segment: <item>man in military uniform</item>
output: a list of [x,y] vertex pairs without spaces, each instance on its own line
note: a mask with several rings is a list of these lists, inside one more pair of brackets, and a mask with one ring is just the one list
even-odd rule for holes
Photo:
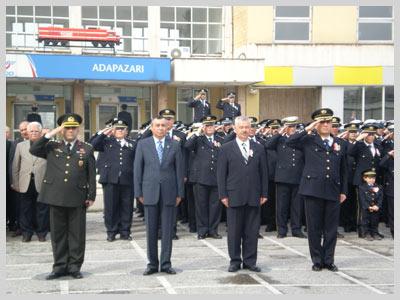
[[[77,139],[82,118],[78,114],[69,113],[59,117],[57,121],[58,127],[49,132],[33,144],[30,149],[32,155],[47,159],[47,166],[38,201],[50,205],[50,230],[54,261],[53,270],[45,279],[49,280],[70,274],[75,279],[83,278],[80,270],[84,260],[86,227],[86,209],[94,203],[96,192],[96,177],[95,160],[92,146]],[[62,133],[63,141],[50,141],[57,133]]]
[[132,185],[133,181],[133,167],[136,142],[128,138],[127,123],[122,119],[118,119],[113,122],[113,128],[107,128],[99,135],[90,142],[96,151],[104,153],[104,168],[101,169],[99,183],[103,184],[104,194],[104,219],[107,232],[107,241],[111,242],[115,240],[115,237],[119,232],[121,240],[132,240],[130,235],[132,222],[134,189]]
[[[324,268],[335,272],[339,270],[334,263],[334,255],[337,237],[337,232],[340,210],[340,203],[345,201],[347,192],[347,168],[345,154],[338,143],[339,139],[331,136],[331,120],[334,112],[328,108],[323,108],[315,111],[312,115],[313,122],[306,127],[304,131],[294,134],[288,138],[287,145],[293,148],[297,148],[303,151],[305,161],[305,165],[303,170],[298,193],[304,197],[309,246],[311,257],[313,264],[312,271],[320,271]],[[316,129],[316,133],[312,132]]]
[[302,197],[298,193],[298,189],[301,175],[304,165],[303,153],[298,149],[287,146],[286,142],[289,137],[295,133],[298,117],[288,117],[281,120],[284,127],[280,129],[279,134],[273,136],[265,142],[265,147],[270,150],[275,150],[277,154],[277,159],[275,171],[276,195],[276,216],[278,231],[277,238],[283,238],[287,236],[288,229],[287,224],[290,218],[292,236],[300,238],[307,238],[301,231],[303,210],[304,204]]
[[[354,172],[353,185],[358,186],[362,183],[362,172],[367,169],[375,169],[377,173],[377,177],[379,177],[379,164],[381,157],[381,147],[378,142],[375,141],[375,137],[377,126],[373,123],[369,123],[369,121],[366,125],[364,121],[364,125],[361,127],[362,131],[360,135],[356,139],[357,142],[348,146],[347,154],[353,156],[356,162],[356,168]],[[358,221],[357,219],[359,237],[365,238],[363,233],[360,229],[360,217],[361,217],[359,205],[358,206]],[[358,205],[359,201],[357,201]]]
[[229,92],[226,98],[220,99],[217,103],[216,108],[223,110],[223,118],[227,118],[228,117],[232,119],[236,117],[241,115],[241,107],[239,103],[237,103],[236,98],[236,94],[233,92]]
[[332,125],[331,134],[333,137],[337,137],[338,136],[341,125],[341,119],[339,117],[335,116],[333,116],[332,119]]
[[214,124],[217,119],[215,116],[207,116],[202,119],[203,126],[200,130],[193,133],[186,141],[185,146],[189,151],[195,150],[195,157],[194,162],[196,175],[196,184],[194,189],[196,209],[196,219],[198,239],[204,239],[208,237],[219,239],[222,238],[218,233],[218,227],[221,216],[222,205],[219,200],[218,193],[216,173],[219,148],[223,139],[214,134],[215,132]]
[[207,99],[207,92],[209,92],[205,89],[201,89],[199,93],[194,99],[190,99],[187,103],[187,107],[194,108],[194,118],[193,122],[201,122],[202,118],[211,114],[210,104],[208,100]]
[[221,125],[220,125],[222,130],[220,131],[217,130],[216,134],[223,138],[224,138],[229,135],[229,134],[233,132],[232,122],[232,118],[228,117],[224,117],[226,118],[221,118],[219,121]]

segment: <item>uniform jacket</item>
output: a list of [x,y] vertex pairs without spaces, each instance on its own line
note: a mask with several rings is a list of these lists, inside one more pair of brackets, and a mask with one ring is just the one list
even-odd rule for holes
[[35,187],[38,193],[40,191],[45,172],[47,163],[45,159],[32,155],[29,151],[32,143],[28,140],[17,144],[12,165],[12,183],[14,187],[18,192],[23,193],[27,193],[31,179],[31,174],[34,174]]
[[[374,204],[377,205],[380,209],[382,206],[383,196],[383,192],[381,187],[375,184],[372,188],[365,182],[364,182],[358,186],[358,194],[359,202],[361,206],[362,209],[367,209]],[[373,191],[373,187],[379,189],[378,192]]]
[[232,106],[230,103],[219,100],[217,103],[216,108],[223,110],[223,118],[229,117],[233,119],[236,117],[241,115],[241,108],[240,104],[235,102],[236,109],[233,107]]
[[386,154],[382,159],[380,162],[380,167],[383,169],[384,173],[384,193],[385,195],[390,197],[394,197],[394,158],[388,154]]
[[200,122],[202,118],[211,114],[210,104],[207,99],[206,101],[205,99],[205,105],[203,105],[201,100],[190,99],[187,103],[187,106],[193,108],[194,108],[194,122]]
[[66,146],[63,141],[51,141],[44,136],[32,144],[29,153],[47,160],[47,165],[46,170],[38,200],[40,202],[56,206],[67,207],[76,207],[84,205],[85,200],[90,200],[94,201],[96,196],[96,177],[95,160],[93,152],[93,148],[90,144],[77,140],[69,154]]
[[155,143],[153,137],[149,137],[139,141],[136,150],[134,165],[134,177],[135,197],[144,197],[144,205],[157,205],[161,194],[161,196],[165,205],[171,206],[176,204],[176,197],[184,198],[184,170],[183,159],[180,145],[177,141],[165,138],[163,155],[161,165],[158,156]]
[[228,197],[229,207],[237,207],[245,205],[254,206],[260,206],[260,197],[268,197],[268,172],[264,147],[250,140],[250,149],[253,153],[252,158],[250,155],[246,165],[245,160],[235,139],[222,145],[220,151],[218,158],[217,171],[217,176],[219,199]]
[[309,134],[305,131],[294,134],[287,139],[287,146],[302,150],[304,155],[304,167],[300,181],[299,194],[333,201],[339,201],[341,194],[347,194],[347,164],[345,154],[342,147],[337,145],[339,144],[339,138],[333,138],[333,143],[327,152],[321,137],[317,134]]

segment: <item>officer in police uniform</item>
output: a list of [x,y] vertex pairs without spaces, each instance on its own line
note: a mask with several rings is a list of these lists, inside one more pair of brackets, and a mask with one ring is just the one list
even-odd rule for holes
[[[53,270],[45,279],[49,280],[70,274],[75,279],[83,278],[80,270],[84,260],[86,225],[86,209],[93,204],[96,194],[96,176],[95,161],[92,145],[81,141],[77,139],[82,118],[78,114],[70,113],[59,117],[57,121],[58,127],[49,132],[31,146],[30,151],[33,155],[47,159],[47,167],[38,201],[50,205],[50,226],[51,238],[54,261]],[[62,133],[63,141],[49,140],[58,133]]]
[[301,231],[303,210],[304,204],[302,197],[298,193],[299,184],[304,165],[304,158],[301,150],[287,146],[286,142],[289,137],[295,133],[298,120],[297,116],[281,119],[284,126],[280,129],[279,134],[274,135],[265,142],[266,149],[273,150],[277,152],[277,159],[275,169],[276,197],[276,217],[278,233],[277,238],[286,238],[288,229],[287,224],[290,218],[292,236],[300,238],[307,238]]
[[224,138],[229,135],[229,134],[233,132],[233,127],[232,118],[228,117],[224,117],[226,118],[221,118],[219,121],[222,127],[222,129],[221,131],[217,131],[216,134],[223,138]]
[[339,117],[335,116],[333,116],[332,119],[332,124],[331,135],[334,137],[338,136],[340,128],[342,124],[341,123],[341,119]]
[[201,89],[199,93],[194,99],[190,99],[187,103],[187,107],[194,108],[194,118],[193,122],[201,122],[202,118],[211,114],[211,110],[209,101],[207,99],[207,92],[209,92],[205,89]]
[[287,141],[287,145],[293,148],[297,148],[303,151],[305,163],[298,192],[304,197],[307,223],[307,229],[310,253],[313,264],[312,271],[320,271],[324,268],[335,272],[339,270],[334,263],[334,256],[337,237],[337,233],[340,211],[340,203],[345,201],[347,192],[347,167],[345,154],[338,143],[339,138],[331,136],[331,122],[333,114],[332,110],[328,108],[323,108],[315,111],[312,115],[313,122],[305,128],[302,132],[291,135]]
[[236,95],[234,92],[229,92],[231,93],[228,93],[226,98],[220,99],[217,103],[216,108],[223,110],[223,118],[227,118],[228,117],[232,119],[236,117],[241,115],[241,107],[239,103],[237,103],[236,98],[235,99]]
[[208,237],[219,239],[222,238],[218,233],[218,226],[221,218],[222,204],[218,198],[217,178],[216,177],[218,153],[223,139],[214,134],[215,130],[214,125],[217,119],[215,116],[207,116],[202,119],[203,126],[197,131],[192,134],[186,141],[185,146],[189,151],[195,150],[194,166],[196,174],[196,184],[194,190],[196,209],[196,219],[198,239],[204,239]]
[[107,241],[111,242],[115,240],[116,235],[120,234],[120,240],[132,240],[130,235],[132,222],[134,189],[132,185],[133,181],[133,166],[136,142],[128,138],[127,124],[124,119],[118,119],[113,122],[113,128],[107,128],[99,135],[90,142],[96,151],[103,153],[104,165],[100,172],[99,183],[103,184],[104,194],[104,219],[107,232]]

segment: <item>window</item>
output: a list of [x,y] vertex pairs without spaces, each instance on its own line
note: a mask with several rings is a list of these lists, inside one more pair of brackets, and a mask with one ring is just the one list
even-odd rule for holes
[[311,10],[309,6],[275,6],[274,32],[275,42],[310,42],[311,14]]
[[[113,30],[120,36],[122,41],[120,45],[116,45],[115,48],[117,52],[125,52],[129,53],[136,52],[148,52],[148,8],[144,6],[82,6],[82,24],[85,28],[92,27],[96,27]],[[110,52],[109,48],[107,49],[97,48],[96,51],[105,51]],[[91,43],[86,43],[87,48],[92,47]]]
[[193,121],[193,109],[187,106],[187,104],[188,100],[193,98],[200,91],[190,88],[178,88],[177,91],[177,120],[179,120],[186,124],[194,122]]
[[69,27],[69,10],[67,6],[7,6],[6,11],[6,48],[42,48],[44,44],[39,44],[36,39],[39,26],[46,26]]
[[393,39],[393,25],[392,6],[359,6],[358,33],[358,41],[387,41],[391,42]]
[[171,48],[180,47],[190,47],[192,54],[196,54],[207,55],[207,54],[218,55],[222,55],[222,8],[196,7],[160,7],[161,53],[167,53]]
[[394,118],[394,87],[392,86],[380,87],[369,86],[365,87],[344,87],[344,111],[343,116],[346,123],[356,119],[362,120],[373,119],[381,120],[382,119],[389,120]]

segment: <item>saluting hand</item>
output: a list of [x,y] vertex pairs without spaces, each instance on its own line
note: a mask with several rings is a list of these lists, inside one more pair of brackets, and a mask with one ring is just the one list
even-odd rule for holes
[[360,141],[364,139],[368,136],[369,133],[365,132],[361,133],[356,139],[358,141]]
[[64,129],[64,125],[60,125],[62,126],[59,126],[52,130],[47,134],[51,137],[52,137],[56,135]]
[[287,131],[288,126],[286,125],[285,125],[281,128],[280,129],[278,133],[281,135],[285,134]]
[[315,127],[322,121],[320,120],[316,120],[318,121],[315,121],[308,125],[305,129],[309,135]]

